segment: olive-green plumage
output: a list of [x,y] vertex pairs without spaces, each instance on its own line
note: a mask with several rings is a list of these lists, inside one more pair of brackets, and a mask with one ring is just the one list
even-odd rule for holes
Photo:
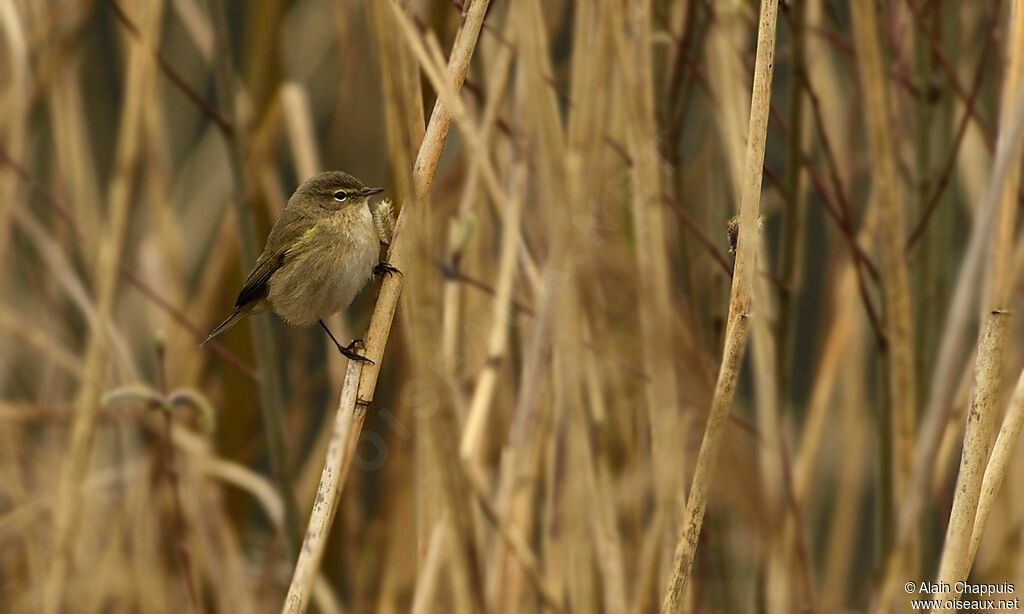
[[272,310],[289,324],[303,326],[319,323],[326,328],[322,320],[347,307],[372,275],[379,256],[379,240],[367,202],[370,195],[381,192],[383,188],[367,188],[358,179],[339,171],[319,173],[298,187],[270,232],[266,245],[238,295],[233,314],[212,331],[204,343],[225,332],[246,316]]

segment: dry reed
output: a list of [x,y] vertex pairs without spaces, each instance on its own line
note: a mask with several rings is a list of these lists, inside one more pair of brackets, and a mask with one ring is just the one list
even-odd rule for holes
[[770,104],[772,73],[775,50],[778,3],[768,0],[761,7],[750,116],[739,213],[737,246],[722,362],[687,502],[683,524],[675,553],[672,572],[662,605],[662,612],[679,612],[690,575],[707,504],[709,489],[720,449],[726,421],[735,392],[749,327],[749,313],[760,242],[759,222],[762,174]]
[[[998,207],[991,245],[987,296],[977,346],[974,389],[968,413],[956,490],[936,581],[953,585],[966,580],[974,559],[974,529],[981,494],[993,444],[997,405],[1001,395],[1006,349],[1010,327],[1010,288],[1017,213],[1017,194],[1020,184],[1020,165],[1024,149],[1012,124],[1020,106],[1021,72],[1024,68],[1024,3],[1014,2],[1010,6],[1011,22],[1006,75],[1003,82],[1000,115],[1000,141],[1005,141],[1008,171],[1000,183],[991,186],[998,194]],[[960,591],[953,589],[953,598],[959,597]]]
[[[851,3],[754,1],[422,0],[229,3],[222,0],[0,1],[0,514],[0,608],[6,612],[268,612],[565,613],[908,611],[933,608],[930,581],[1024,586],[1021,426],[1024,422],[1024,328],[1016,314],[1024,262],[1019,220],[1024,30],[1020,1]],[[223,314],[291,190],[311,173],[338,168],[386,189],[399,218],[381,254],[403,273],[374,281],[330,326],[341,337],[363,337],[372,364],[348,364],[318,332],[290,328],[263,314],[203,349],[196,344]],[[160,414],[144,408],[177,404],[207,409]]]

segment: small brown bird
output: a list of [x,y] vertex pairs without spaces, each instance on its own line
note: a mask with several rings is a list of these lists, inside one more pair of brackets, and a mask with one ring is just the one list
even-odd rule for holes
[[324,319],[347,307],[373,274],[391,274],[398,271],[386,263],[379,263],[379,239],[368,205],[368,197],[384,189],[366,187],[355,177],[341,171],[328,171],[310,178],[295,191],[269,234],[266,245],[236,299],[234,312],[211,332],[204,344],[230,329],[244,317],[272,310],[290,325],[307,326],[317,323],[325,330],[342,354],[351,359],[373,362],[354,351],[361,341],[357,340],[344,347],[340,344],[325,324]]

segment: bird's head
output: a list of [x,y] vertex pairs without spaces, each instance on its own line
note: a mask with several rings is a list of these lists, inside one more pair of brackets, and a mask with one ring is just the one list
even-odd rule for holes
[[384,191],[384,188],[372,187],[367,187],[356,178],[342,171],[328,171],[317,174],[302,184],[296,191],[295,195],[301,197],[305,201],[314,202],[327,210],[336,210],[355,205],[365,205],[370,196]]

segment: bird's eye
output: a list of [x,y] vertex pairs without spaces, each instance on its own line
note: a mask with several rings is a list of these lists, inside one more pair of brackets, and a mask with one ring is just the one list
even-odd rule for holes
[[344,201],[348,198],[349,194],[347,192],[343,191],[335,191],[334,196],[335,200],[340,201]]

